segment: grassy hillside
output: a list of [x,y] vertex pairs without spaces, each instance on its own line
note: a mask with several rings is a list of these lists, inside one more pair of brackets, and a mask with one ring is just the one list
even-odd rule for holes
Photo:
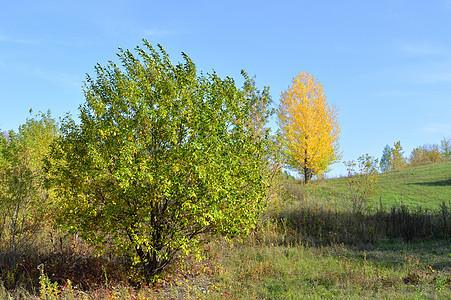
[[396,202],[402,202],[408,205],[420,205],[426,207],[435,208],[441,203],[451,201],[451,161],[448,161],[424,166],[407,168],[402,170],[389,172],[380,175],[380,183],[381,185],[380,196],[384,203],[390,204]]
[[[371,200],[374,204],[380,201],[387,206],[391,206],[394,204],[404,204],[411,207],[420,206],[431,209],[437,209],[442,202],[449,203],[451,200],[451,161],[437,163],[423,166],[411,167],[399,170],[378,174],[378,180],[380,187],[377,195],[373,196]],[[313,181],[311,185],[304,187],[306,193],[320,200],[332,203],[338,201],[346,201],[348,185],[348,178],[333,179]]]

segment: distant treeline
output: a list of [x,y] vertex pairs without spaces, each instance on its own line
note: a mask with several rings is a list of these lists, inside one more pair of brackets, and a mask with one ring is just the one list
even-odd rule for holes
[[408,157],[404,156],[404,151],[401,145],[400,141],[394,143],[393,147],[386,145],[383,151],[380,163],[380,170],[383,172],[400,169],[406,167],[424,165],[451,159],[451,138],[444,138],[440,144],[427,144],[414,148]]

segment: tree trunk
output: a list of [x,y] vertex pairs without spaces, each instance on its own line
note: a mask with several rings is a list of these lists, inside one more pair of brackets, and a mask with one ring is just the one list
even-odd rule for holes
[[[311,168],[308,167],[308,160],[307,149],[305,149],[304,167],[303,169],[304,173],[304,180],[305,184],[308,184],[312,175],[311,172]],[[306,139],[308,138],[307,136]]]
[[309,168],[305,167],[304,170],[304,176],[305,184],[309,184],[308,183],[310,180],[310,175],[311,177],[309,170]]

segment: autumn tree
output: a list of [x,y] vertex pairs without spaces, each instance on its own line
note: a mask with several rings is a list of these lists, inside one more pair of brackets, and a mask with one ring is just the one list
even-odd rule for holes
[[397,142],[393,144],[395,145],[390,149],[392,149],[391,162],[391,169],[394,170],[398,170],[405,167],[407,164],[407,160],[404,156],[404,151],[400,143],[400,141]]
[[67,117],[62,124],[62,136],[54,145],[50,156],[54,161],[47,166],[56,190],[62,201],[59,222],[71,230],[80,232],[85,239],[102,249],[108,244],[113,244],[120,253],[130,255],[148,278],[159,273],[180,253],[186,254],[199,248],[203,234],[222,234],[230,237],[247,232],[255,225],[268,188],[265,151],[269,133],[260,125],[266,122],[268,103],[265,97],[254,97],[251,83],[246,81],[244,89],[238,89],[231,78],[222,79],[215,74],[198,75],[194,63],[184,54],[184,62],[174,66],[162,47],[155,49],[145,40],[145,48],[136,47],[137,55],[128,50],[119,50],[120,67],[111,61],[107,67],[96,66],[96,79],[88,76],[84,89],[86,101],[80,108],[80,124]]
[[451,159],[451,138],[445,138],[441,141],[440,148],[440,152],[443,160],[450,159]]
[[306,72],[301,72],[298,76],[293,79],[291,87],[281,95],[278,118],[279,124],[283,138],[283,146],[286,157],[287,164],[292,168],[300,172],[303,176],[306,184],[313,176],[325,173],[330,165],[338,161],[340,157],[338,141],[340,132],[339,127],[337,109],[328,105],[321,83],[315,79],[312,75]]

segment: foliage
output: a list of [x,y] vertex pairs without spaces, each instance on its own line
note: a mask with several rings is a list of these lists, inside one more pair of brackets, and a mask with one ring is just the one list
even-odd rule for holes
[[427,145],[429,144],[413,149],[409,157],[409,165],[414,166],[421,165],[438,162],[442,160],[442,156],[438,145]]
[[[44,159],[50,151],[50,145],[59,134],[59,125],[57,121],[52,118],[50,110],[45,113],[38,113],[37,115],[29,117],[24,124],[19,126],[18,135],[21,142],[29,152],[30,158],[30,165],[36,172],[40,172],[40,175],[43,175],[43,171]],[[33,112],[30,108],[30,114]]]
[[18,140],[14,132],[10,132],[7,140],[5,136],[0,137],[0,240],[0,269],[2,273],[2,277],[9,273],[13,272],[19,259],[18,257],[24,245],[33,236],[26,229],[26,222],[31,216],[31,211],[32,205],[37,197],[37,188],[32,171],[27,164],[29,160],[28,154]]
[[240,71],[245,80],[243,88],[244,96],[249,103],[249,122],[245,125],[251,127],[251,131],[255,131],[255,135],[254,138],[259,138],[265,135],[265,133],[268,129],[266,126],[269,117],[274,114],[274,109],[269,109],[269,107],[272,102],[272,98],[269,91],[269,87],[266,86],[261,92],[256,86],[255,78],[250,78],[246,72]]
[[[44,185],[44,176],[42,170],[42,158],[48,151],[52,141],[58,133],[58,125],[49,113],[41,114],[27,119],[26,123],[20,126],[18,133],[11,131],[0,136],[0,270],[3,276],[13,276],[21,254],[25,252],[24,247],[33,241],[37,226],[42,219],[42,212],[49,207],[45,207],[49,194]],[[14,277],[12,282],[7,282],[13,285],[15,281]]]
[[444,138],[441,142],[440,147],[440,151],[443,159],[451,159],[451,138],[446,139]]
[[[283,164],[283,158],[280,151],[280,132],[277,132],[267,140],[265,151],[265,157],[263,161],[266,165],[261,169],[266,172],[265,177],[267,177],[268,189],[265,204],[265,209],[259,212],[259,220],[263,223],[270,218],[272,214],[280,208],[280,203],[281,199],[280,194],[280,183],[276,176],[279,174]],[[257,89],[254,78],[250,78],[243,70],[241,73],[245,80],[243,90],[246,98],[251,101],[251,110],[249,116],[250,120],[249,125],[254,130],[256,135],[254,138],[260,138],[268,128],[266,128],[266,124],[269,117],[274,114],[274,109],[270,110],[268,108],[272,100],[268,87],[266,87],[261,91]]]
[[326,99],[321,83],[315,79],[312,75],[306,72],[301,72],[298,76],[293,79],[291,87],[281,95],[278,118],[283,138],[283,145],[287,158],[287,164],[292,168],[300,172],[304,177],[306,184],[315,175],[321,175],[326,172],[329,166],[339,160],[340,156],[338,148],[339,131],[337,108],[328,106]]
[[[120,50],[121,68],[111,61],[107,67],[96,66],[97,80],[88,76],[84,89],[86,101],[80,108],[80,125],[67,116],[62,125],[62,135],[53,148],[47,167],[57,192],[63,202],[59,222],[73,231],[79,231],[85,239],[102,249],[111,241],[121,253],[129,254],[149,278],[156,275],[169,265],[180,251],[185,254],[197,249],[204,233],[218,233],[230,236],[248,232],[256,223],[267,189],[266,154],[267,132],[254,122],[265,122],[267,101],[262,104],[262,97],[255,97],[248,79],[243,90],[237,89],[232,78],[221,79],[215,74],[197,75],[194,63],[184,54],[185,63],[174,66],[161,45],[157,51],[145,40],[146,50],[136,47],[138,58],[128,50]],[[257,110],[261,111],[260,118],[252,118]]]
[[382,172],[386,172],[390,170],[391,170],[392,152],[392,148],[388,145],[386,145],[383,151],[382,156],[380,162],[380,168]]
[[348,172],[348,196],[353,205],[353,212],[361,212],[363,208],[368,202],[371,196],[377,193],[378,187],[379,189],[377,176],[378,170],[378,160],[367,154],[359,157],[358,160],[358,171],[355,169],[357,164],[355,161],[351,161],[345,162]]
[[394,147],[392,148],[391,165],[391,169],[394,170],[398,170],[407,166],[406,158],[402,155],[404,155],[404,152],[402,147],[400,143],[400,141],[394,143]]

